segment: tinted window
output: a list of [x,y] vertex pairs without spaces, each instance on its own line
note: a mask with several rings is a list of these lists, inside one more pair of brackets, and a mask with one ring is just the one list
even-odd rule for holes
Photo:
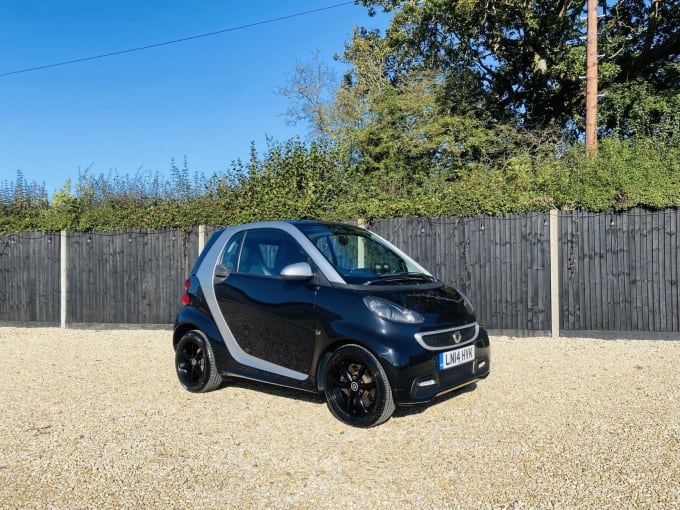
[[235,270],[241,244],[243,237],[243,233],[238,233],[231,238],[227,244],[225,249],[221,260],[221,264],[227,267],[231,271]]
[[283,268],[290,264],[307,261],[307,256],[294,239],[288,234],[282,231],[273,229],[249,230],[245,236],[239,262],[238,271],[242,273],[264,275],[278,276]]

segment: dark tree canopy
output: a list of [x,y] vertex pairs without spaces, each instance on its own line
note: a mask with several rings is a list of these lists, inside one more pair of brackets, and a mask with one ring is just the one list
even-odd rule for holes
[[[530,129],[575,124],[578,128],[585,97],[585,0],[425,0],[421,2],[410,0],[359,0],[372,11],[379,8],[395,13],[392,22],[382,39],[389,49],[390,57],[384,72],[396,84],[413,72],[425,69],[437,72],[447,91],[448,107],[452,113],[464,113],[481,108],[493,122],[512,122]],[[642,80],[651,84],[651,93],[662,94],[671,89],[677,94],[680,47],[680,0],[621,0],[616,2],[600,1],[600,10],[603,14],[599,27],[600,81],[603,91],[614,85]],[[358,32],[354,44],[363,36]]]

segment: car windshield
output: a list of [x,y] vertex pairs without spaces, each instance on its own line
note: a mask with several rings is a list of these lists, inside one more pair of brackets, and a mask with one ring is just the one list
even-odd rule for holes
[[430,282],[434,280],[424,269],[406,255],[396,251],[378,236],[366,230],[352,226],[331,224],[332,225],[303,225],[298,227],[311,241],[347,283],[356,284],[395,284],[425,282]]

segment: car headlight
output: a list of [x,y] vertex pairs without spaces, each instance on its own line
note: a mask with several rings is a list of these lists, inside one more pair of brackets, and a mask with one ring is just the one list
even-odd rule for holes
[[464,305],[466,310],[469,314],[474,315],[474,310],[473,306],[471,302],[462,292],[458,291],[458,292],[463,299]]
[[395,322],[404,323],[415,324],[424,322],[424,318],[417,312],[400,306],[384,299],[373,296],[368,296],[364,298],[364,302],[369,309],[375,314],[381,318]]

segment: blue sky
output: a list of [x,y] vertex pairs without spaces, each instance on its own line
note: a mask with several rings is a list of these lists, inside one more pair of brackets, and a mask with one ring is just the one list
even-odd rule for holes
[[[225,170],[236,158],[247,159],[252,140],[260,152],[265,151],[267,135],[281,141],[306,132],[306,126],[287,126],[284,118],[288,100],[274,93],[298,62],[310,62],[315,52],[326,63],[344,69],[333,61],[333,54],[341,53],[355,26],[384,29],[388,20],[384,15],[370,18],[365,7],[350,4],[298,17],[175,44],[63,66],[0,77],[0,181],[14,181],[18,169],[28,181],[44,182],[50,195],[89,167],[92,174],[115,172],[121,175],[152,171],[168,175],[173,156],[180,165],[186,155],[191,173],[198,171],[207,175]],[[254,23],[339,4],[343,0],[61,0],[0,0],[0,74],[133,48]]]

